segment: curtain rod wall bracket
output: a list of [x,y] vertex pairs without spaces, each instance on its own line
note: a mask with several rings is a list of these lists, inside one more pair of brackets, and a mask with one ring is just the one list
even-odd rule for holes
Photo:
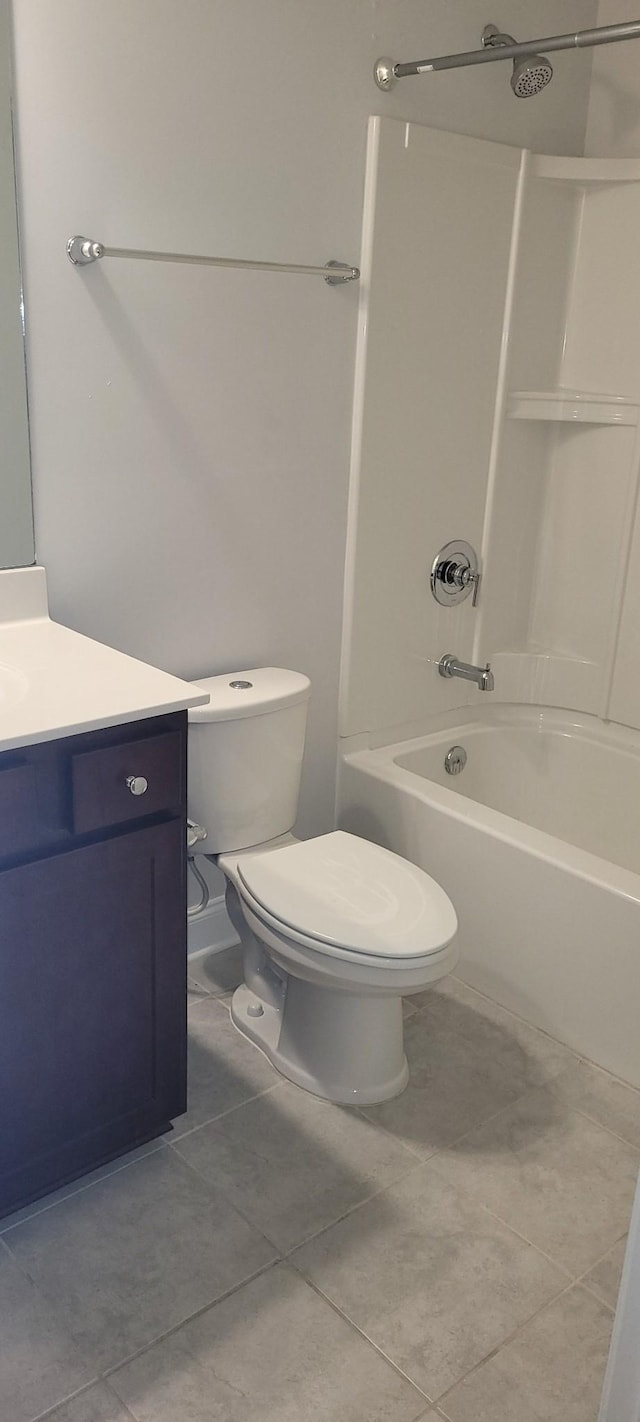
[[377,60],[374,67],[374,78],[378,88],[384,91],[388,91],[394,87],[397,82],[394,61],[386,57]]
[[193,254],[161,252],[141,249],[111,248],[97,241],[77,235],[68,240],[66,247],[68,258],[74,266],[90,265],[105,257],[116,257],[135,260],[161,261],[239,269],[267,271],[277,273],[322,276],[327,285],[337,287],[360,279],[359,267],[333,260],[321,266],[276,263],[253,260],[204,256]]
[[74,236],[68,240],[66,247],[67,254],[73,265],[79,266],[91,264],[102,257],[104,253],[102,244],[84,238],[80,236]]

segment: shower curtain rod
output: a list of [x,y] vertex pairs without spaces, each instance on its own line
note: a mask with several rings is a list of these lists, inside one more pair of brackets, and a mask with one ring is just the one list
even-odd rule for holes
[[235,268],[304,275],[322,275],[329,286],[337,286],[359,279],[361,271],[357,267],[331,260],[324,266],[285,264],[271,262],[139,249],[109,247],[97,241],[78,236],[68,239],[66,250],[70,261],[76,266],[89,265],[104,257],[111,257],[150,261],[162,261],[230,268]]
[[386,58],[379,59],[374,68],[374,76],[379,89],[388,90],[393,86],[397,79],[430,72],[518,58],[522,56],[576,48],[587,48],[605,44],[640,38],[640,20],[518,43],[502,44],[464,53],[448,55],[407,63],[396,63]]

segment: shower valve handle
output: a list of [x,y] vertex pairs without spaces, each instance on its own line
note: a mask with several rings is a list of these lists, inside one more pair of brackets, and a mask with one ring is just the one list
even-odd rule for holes
[[472,606],[477,606],[481,577],[478,558],[472,546],[463,540],[454,540],[442,546],[433,562],[430,576],[432,595],[441,605],[450,606],[463,601],[473,591]]
[[468,565],[452,563],[443,564],[442,580],[460,590],[465,590],[473,586],[472,606],[476,606],[478,597],[481,574],[478,570],[472,570]]

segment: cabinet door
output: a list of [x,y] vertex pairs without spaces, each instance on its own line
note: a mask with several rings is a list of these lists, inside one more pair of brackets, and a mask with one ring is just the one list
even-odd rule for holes
[[185,1109],[186,1089],[184,828],[181,818],[0,873],[0,1210],[7,1209],[160,1132]]

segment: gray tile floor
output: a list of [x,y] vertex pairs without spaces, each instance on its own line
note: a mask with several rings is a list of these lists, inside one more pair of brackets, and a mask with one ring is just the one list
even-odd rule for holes
[[192,964],[189,1011],[191,1052],[189,1110],[168,1136],[0,1222],[0,1419],[7,1422],[264,1422],[595,1422],[640,1155],[640,1095],[452,978],[411,1002],[404,1023],[412,1081],[397,1101],[361,1112],[330,1106],[285,1083],[231,1025],[227,1004],[238,973],[237,952],[231,951]]

